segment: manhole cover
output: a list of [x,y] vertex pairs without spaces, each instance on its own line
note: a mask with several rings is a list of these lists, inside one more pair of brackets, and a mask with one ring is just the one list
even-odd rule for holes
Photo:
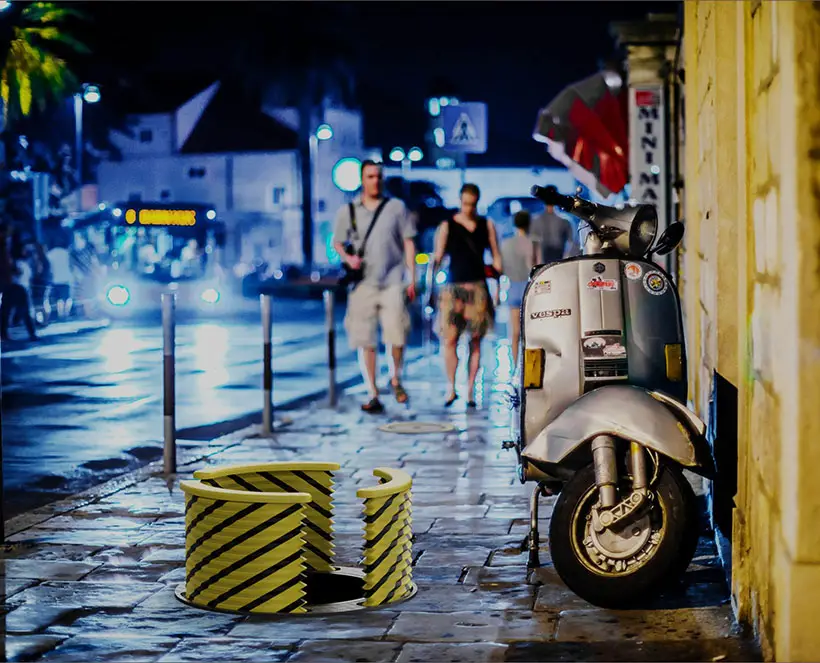
[[402,434],[426,434],[447,432],[455,429],[454,426],[448,423],[424,422],[395,422],[379,427],[379,430],[386,432]]

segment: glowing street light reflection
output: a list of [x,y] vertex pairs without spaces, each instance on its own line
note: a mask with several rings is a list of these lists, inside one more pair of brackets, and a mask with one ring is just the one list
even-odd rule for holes
[[327,124],[321,124],[317,129],[316,133],[316,137],[320,140],[329,140],[334,136],[333,131],[331,126]]

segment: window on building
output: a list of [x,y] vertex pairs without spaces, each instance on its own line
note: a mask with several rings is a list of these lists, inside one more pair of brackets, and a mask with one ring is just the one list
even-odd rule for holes
[[163,200],[169,200],[171,197],[171,191],[167,189],[160,191],[160,199]]
[[284,204],[285,191],[285,187],[274,187],[272,194],[272,200],[274,205],[280,205]]
[[202,167],[193,167],[188,169],[188,177],[192,179],[200,179],[205,177],[206,173],[206,168]]
[[142,129],[139,133],[139,138],[140,142],[145,143],[151,143],[153,140],[153,133],[151,129]]
[[323,199],[319,199],[318,204],[318,211],[321,212],[325,212],[326,210],[326,201]]
[[141,192],[131,192],[133,193],[129,193],[128,200],[130,202],[137,202],[141,201]]

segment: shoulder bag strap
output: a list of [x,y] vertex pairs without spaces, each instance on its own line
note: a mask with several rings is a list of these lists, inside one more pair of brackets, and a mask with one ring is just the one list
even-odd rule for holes
[[369,237],[374,228],[377,221],[382,211],[388,202],[388,198],[384,198],[376,209],[372,220],[365,235],[361,246],[358,252],[358,256],[361,258],[363,257],[366,244]]
[[350,221],[351,227],[354,233],[357,233],[357,228],[355,216],[355,207],[353,201],[348,204],[350,216]]

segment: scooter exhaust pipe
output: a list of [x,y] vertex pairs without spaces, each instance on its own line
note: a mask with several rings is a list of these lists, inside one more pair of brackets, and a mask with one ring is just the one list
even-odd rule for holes
[[596,485],[598,489],[601,507],[608,508],[615,506],[617,502],[617,469],[615,440],[610,436],[602,435],[595,438],[592,443],[592,448]]

